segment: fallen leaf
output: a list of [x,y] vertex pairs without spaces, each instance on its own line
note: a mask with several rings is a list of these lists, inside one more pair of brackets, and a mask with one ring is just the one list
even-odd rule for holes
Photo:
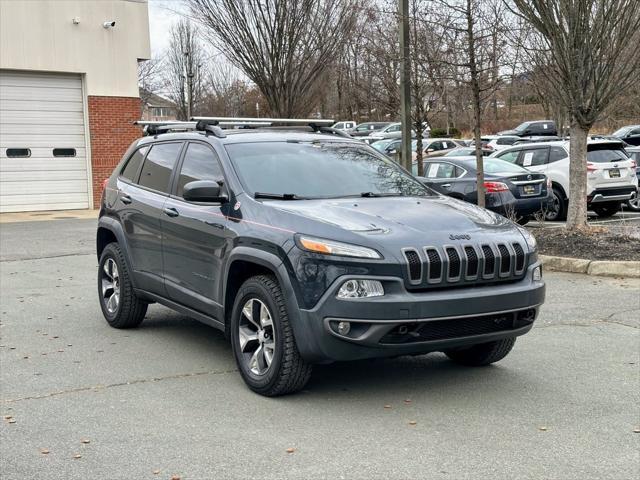
[[405,399],[404,402],[405,404],[409,404],[413,401],[410,399]]
[[83,456],[79,454],[75,454],[73,457],[74,459],[78,459],[82,457]]
[[392,408],[391,405],[387,404],[385,405],[384,406],[385,409],[390,409]]
[[67,344],[67,347],[71,347],[73,345],[71,344]]
[[291,453],[290,454],[295,452],[295,449],[293,448],[287,448],[286,451],[287,453]]
[[171,478],[171,480],[181,480],[179,475],[173,475]]
[[51,452],[47,449],[41,449],[40,452],[41,454],[45,454],[45,455],[50,453]]
[[545,426],[540,426],[539,429],[541,431],[547,431],[547,427]]
[[637,428],[632,431],[635,433],[640,433],[640,428]]
[[89,444],[90,442],[91,441],[87,438],[83,438],[79,441],[81,441],[81,443],[85,444]]
[[4,418],[5,420],[9,420],[13,418],[12,415],[5,415]]
[[417,424],[417,422],[412,420],[413,421],[409,421],[409,425],[413,425],[412,426]]
[[58,337],[59,339],[59,336],[55,335],[51,338],[57,339]]
[[28,359],[31,357],[27,356],[23,356],[23,359]]
[[158,475],[160,472],[160,470],[158,469],[154,470],[152,472],[154,475]]
[[16,420],[15,419],[12,419],[8,420],[9,425],[10,424],[12,424],[16,423]]

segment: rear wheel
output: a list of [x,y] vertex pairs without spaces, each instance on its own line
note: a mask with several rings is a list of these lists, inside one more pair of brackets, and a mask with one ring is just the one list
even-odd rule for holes
[[110,326],[121,329],[137,327],[143,320],[146,313],[148,304],[139,299],[135,294],[123,252],[117,243],[110,243],[104,249],[100,258],[98,274],[98,288],[100,304],[104,317]]
[[545,213],[545,219],[548,221],[561,221],[566,219],[567,209],[567,203],[564,195],[561,190],[557,188],[553,188],[552,195],[552,201]]
[[627,202],[625,205],[626,208],[632,211],[636,212],[640,212],[640,197],[638,193],[639,192],[634,192],[631,197]]
[[599,218],[607,218],[611,217],[620,211],[621,207],[621,203],[614,203],[612,204],[605,204],[597,206],[592,207],[593,210]]
[[473,345],[469,347],[449,350],[444,352],[451,360],[459,364],[467,366],[482,366],[491,364],[501,360],[506,357],[513,347],[516,341],[515,336],[501,340],[480,344]]
[[241,374],[246,384],[255,392],[267,396],[276,396],[294,392],[303,388],[311,376],[311,366],[304,361],[298,352],[282,292],[276,278],[270,275],[259,275],[251,278],[242,285],[235,299],[231,322],[231,336],[233,352]]

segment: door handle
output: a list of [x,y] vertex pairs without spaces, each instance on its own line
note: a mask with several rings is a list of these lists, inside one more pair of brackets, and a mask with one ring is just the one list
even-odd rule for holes
[[442,184],[441,187],[446,188],[450,188],[451,186],[451,184],[449,183],[445,183],[447,184]]
[[171,207],[165,207],[163,210],[163,211],[167,216],[171,217],[175,217],[179,216],[179,212],[175,208]]
[[120,201],[124,204],[131,204],[132,202],[132,200],[130,196],[126,194],[122,194],[120,197]]

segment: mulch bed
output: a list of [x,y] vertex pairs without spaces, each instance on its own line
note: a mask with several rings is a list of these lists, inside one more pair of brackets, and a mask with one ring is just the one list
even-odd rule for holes
[[640,261],[640,238],[633,232],[619,232],[600,227],[592,227],[581,231],[573,232],[560,227],[556,228],[531,228],[530,230],[537,240],[540,254],[547,255],[578,258],[593,260]]

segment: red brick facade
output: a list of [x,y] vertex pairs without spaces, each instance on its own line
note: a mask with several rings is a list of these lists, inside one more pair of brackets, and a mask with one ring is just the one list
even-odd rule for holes
[[126,150],[135,139],[141,136],[141,129],[133,125],[134,121],[140,118],[141,107],[140,98],[124,97],[88,96],[88,110],[90,137],[92,170],[93,194],[93,202],[94,208],[98,208],[102,191],[102,183],[112,172]]

